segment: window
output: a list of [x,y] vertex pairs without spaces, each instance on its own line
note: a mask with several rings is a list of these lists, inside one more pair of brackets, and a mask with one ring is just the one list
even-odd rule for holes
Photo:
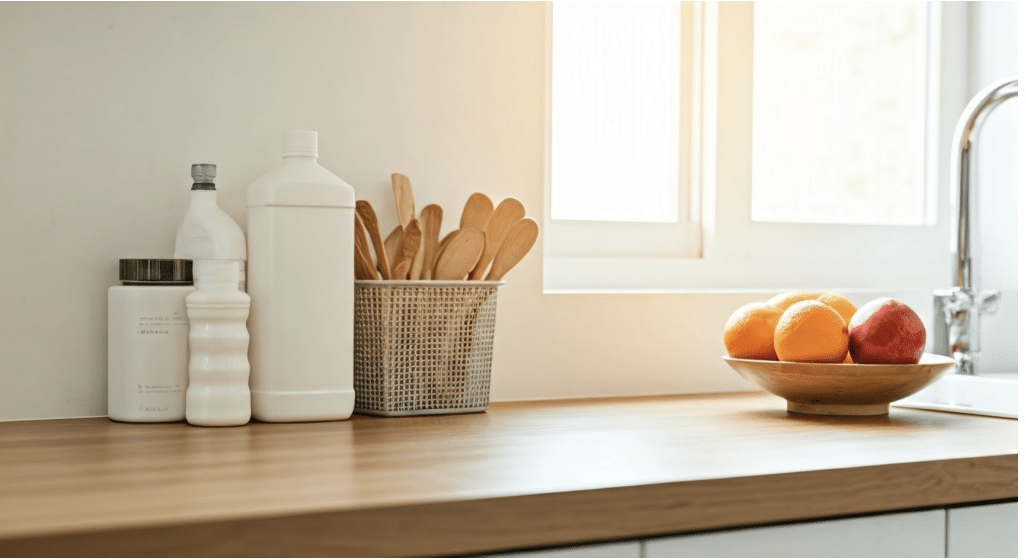
[[[965,63],[957,60],[965,46],[965,5],[916,2],[860,4],[808,2],[680,3],[680,40],[677,222],[625,222],[598,215],[587,221],[563,211],[546,213],[544,286],[550,291],[667,291],[825,288],[842,290],[919,288],[946,283],[949,260],[947,206],[947,165],[951,132],[964,101]],[[566,26],[560,0],[555,1],[551,23],[548,198],[549,210],[556,211],[565,186],[559,145],[572,146],[559,115],[559,51]],[[630,197],[639,184],[618,185],[621,197]]]

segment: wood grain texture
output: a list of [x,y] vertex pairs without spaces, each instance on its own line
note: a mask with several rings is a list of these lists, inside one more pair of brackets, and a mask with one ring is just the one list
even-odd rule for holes
[[122,425],[103,418],[0,423],[0,556],[415,556],[469,554],[509,549],[658,535],[759,524],[1017,498],[1017,420],[894,408],[888,417],[818,417],[786,413],[784,400],[764,394],[718,395],[495,404],[484,414],[399,418],[353,417],[350,421],[300,424],[252,424],[234,428],[200,428],[182,424]]

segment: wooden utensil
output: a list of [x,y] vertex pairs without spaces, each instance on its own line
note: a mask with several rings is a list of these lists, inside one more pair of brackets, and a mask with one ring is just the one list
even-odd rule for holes
[[367,268],[370,266],[366,256],[359,245],[354,245],[354,275],[357,280],[377,280],[376,273],[372,268]]
[[460,228],[472,227],[482,232],[484,232],[494,209],[492,201],[485,195],[481,193],[473,193],[468,199],[461,216],[460,224]]
[[402,241],[398,261],[393,270],[393,279],[402,280],[407,278],[412,266],[414,260],[419,249],[421,240],[421,234],[417,220],[413,219],[403,231]]
[[457,230],[441,252],[438,258],[433,277],[437,280],[463,280],[480,257],[484,247],[485,239],[484,233],[474,228],[467,227]]
[[500,202],[492,214],[484,231],[485,235],[485,247],[479,260],[469,275],[469,280],[481,280],[495,256],[501,244],[513,226],[526,216],[523,204],[519,200],[512,198],[506,198]]
[[[422,249],[420,253],[423,264],[418,279],[431,279],[436,258],[439,241],[439,234],[443,213],[442,208],[436,204],[430,204],[423,208],[420,215],[420,224],[422,231]],[[411,268],[411,279],[413,271]]]
[[390,280],[390,262],[381,239],[379,227],[376,215],[372,207],[369,202],[359,199],[356,203],[356,211],[371,238],[371,241],[378,258],[378,270],[381,274],[383,279]]
[[437,266],[438,258],[444,251],[453,238],[461,230],[457,229],[450,232],[438,243],[431,265],[431,271],[432,279],[434,279],[434,271]]
[[366,235],[366,229],[359,214],[355,212],[354,218],[355,251],[358,259],[362,261],[358,271],[362,269],[365,279],[377,280],[381,278],[376,271],[373,264],[373,260],[370,256],[370,249]]
[[[403,232],[402,226],[396,226],[396,228],[391,231],[384,242],[384,247],[388,257],[390,266],[394,269],[395,264],[398,262],[401,248]],[[399,278],[393,278],[393,280],[399,280]]]
[[393,173],[391,177],[392,181],[393,193],[395,198],[398,217],[400,225],[405,229],[415,216],[415,206],[411,182],[408,177],[400,173]]
[[489,281],[495,281],[499,280],[528,253],[537,238],[539,232],[537,223],[532,218],[524,218],[512,227],[496,254],[492,266],[485,279]]

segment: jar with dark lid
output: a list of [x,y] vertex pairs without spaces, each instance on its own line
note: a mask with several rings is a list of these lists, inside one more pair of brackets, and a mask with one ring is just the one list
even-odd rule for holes
[[131,258],[119,260],[119,278],[122,284],[108,289],[108,416],[113,420],[128,422],[170,422],[185,420],[185,393],[188,381],[188,342],[189,326],[185,302],[186,297],[192,290],[192,260]]

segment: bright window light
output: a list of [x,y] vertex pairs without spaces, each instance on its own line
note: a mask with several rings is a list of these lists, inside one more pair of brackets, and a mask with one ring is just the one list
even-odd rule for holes
[[924,225],[927,213],[924,180],[926,143],[926,2],[755,2],[754,7],[753,145],[752,219],[759,221],[906,225]]
[[551,210],[553,219],[653,222],[675,222],[678,218],[680,126],[680,2],[601,2],[555,1],[552,6],[551,149]]

